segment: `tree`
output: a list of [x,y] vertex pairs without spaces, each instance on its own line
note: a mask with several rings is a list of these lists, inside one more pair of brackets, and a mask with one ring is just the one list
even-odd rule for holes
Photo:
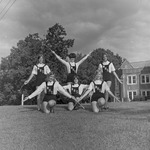
[[[62,81],[64,80],[63,72],[64,74],[64,66],[62,66],[52,54],[50,50],[50,48],[52,49],[62,57],[65,58],[65,57],[68,53],[67,47],[68,48],[74,45],[73,44],[74,40],[69,39],[65,40],[65,36],[67,35],[64,29],[61,25],[57,24],[54,25],[54,26],[48,29],[47,33],[46,38],[41,38],[38,33],[33,34],[29,34],[24,40],[20,40],[17,44],[17,47],[12,47],[10,55],[5,58],[2,58],[1,65],[1,69],[0,82],[2,83],[0,86],[0,93],[4,93],[0,95],[1,97],[7,100],[4,104],[20,104],[20,93],[18,93],[18,90],[24,82],[29,76],[31,72],[33,67],[37,62],[37,58],[39,53],[43,53],[46,57],[47,62],[46,62],[50,67],[51,70],[55,72],[61,82]],[[29,89],[35,90],[34,78],[29,85],[30,85]]]
[[107,53],[108,54],[108,58],[114,65],[117,70],[120,66],[122,62],[122,58],[117,54],[115,55],[112,51],[103,49],[101,48],[94,50],[91,55],[92,56],[88,58],[87,61],[83,62],[83,63],[79,68],[78,73],[82,82],[85,83],[89,83],[93,80],[95,71],[98,69],[98,65],[102,62],[102,57],[104,53]]
[[67,34],[65,30],[62,26],[57,23],[53,26],[54,27],[49,28],[46,35],[44,40],[42,41],[43,43],[43,51],[46,57],[47,62],[51,69],[56,75],[57,79],[61,82],[64,82],[66,79],[66,75],[67,75],[66,71],[66,67],[56,59],[56,57],[52,54],[50,50],[52,50],[56,52],[61,58],[66,59],[66,57],[68,54],[68,48],[72,47],[74,43],[74,39],[65,39],[65,36],[67,36]]

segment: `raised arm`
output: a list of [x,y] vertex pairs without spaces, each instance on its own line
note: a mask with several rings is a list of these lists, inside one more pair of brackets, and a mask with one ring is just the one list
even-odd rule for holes
[[92,51],[84,57],[78,62],[77,61],[78,65],[80,65],[91,55]]
[[56,57],[60,62],[67,66],[67,64],[67,63],[69,63],[64,60],[53,51],[51,49],[51,51]]

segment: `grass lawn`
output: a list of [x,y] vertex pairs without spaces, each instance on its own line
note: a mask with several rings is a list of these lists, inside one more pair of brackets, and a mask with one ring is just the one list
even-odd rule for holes
[[70,112],[66,110],[66,105],[57,105],[54,114],[45,114],[37,111],[36,106],[0,106],[0,150],[150,150],[150,102],[126,102],[124,103],[109,103],[110,110],[101,112],[97,114],[91,112],[90,105],[85,105],[86,110],[79,110]]

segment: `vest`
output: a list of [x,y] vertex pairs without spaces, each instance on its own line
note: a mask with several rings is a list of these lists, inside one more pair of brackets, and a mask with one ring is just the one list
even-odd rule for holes
[[111,73],[109,71],[109,66],[111,63],[110,61],[108,65],[103,65],[105,64],[101,63],[103,70],[103,80],[106,81],[111,81]]
[[95,89],[95,92],[93,93],[103,93],[101,92],[102,90],[102,86],[104,82],[103,80],[101,84],[97,84],[93,81]]
[[38,86],[42,84],[45,80],[46,76],[44,73],[44,67],[47,65],[45,65],[42,67],[38,67],[38,65],[36,65],[37,69],[36,82],[36,86]]
[[71,74],[76,74],[76,64],[75,62],[75,66],[71,66],[70,62],[69,65],[70,63]]
[[54,81],[52,85],[48,85],[48,82],[46,82],[46,95],[53,95],[54,86],[55,82]]
[[80,96],[79,93],[79,89],[80,85],[77,86],[79,87],[73,87],[71,84],[71,95],[76,96],[74,97],[79,97]]

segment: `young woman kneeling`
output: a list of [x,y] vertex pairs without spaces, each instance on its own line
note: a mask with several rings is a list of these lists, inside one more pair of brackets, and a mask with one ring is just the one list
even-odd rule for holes
[[51,73],[47,75],[46,81],[41,84],[37,89],[37,90],[32,93],[32,94],[25,98],[25,101],[29,99],[31,99],[39,94],[43,91],[45,92],[45,95],[43,100],[42,109],[44,113],[54,113],[54,107],[56,104],[57,98],[56,100],[56,95],[58,91],[62,94],[67,97],[75,100],[76,101],[75,97],[69,94],[59,83],[55,78],[55,75],[52,73]]
[[106,96],[104,94],[106,91],[118,101],[119,101],[117,97],[113,95],[113,94],[110,90],[110,89],[105,81],[102,80],[102,75],[101,73],[97,73],[94,79],[90,84],[87,91],[78,99],[78,103],[80,101],[87,95],[91,92],[93,91],[93,96],[92,94],[91,101],[92,111],[96,113],[98,113],[105,104],[106,102],[104,97]]

